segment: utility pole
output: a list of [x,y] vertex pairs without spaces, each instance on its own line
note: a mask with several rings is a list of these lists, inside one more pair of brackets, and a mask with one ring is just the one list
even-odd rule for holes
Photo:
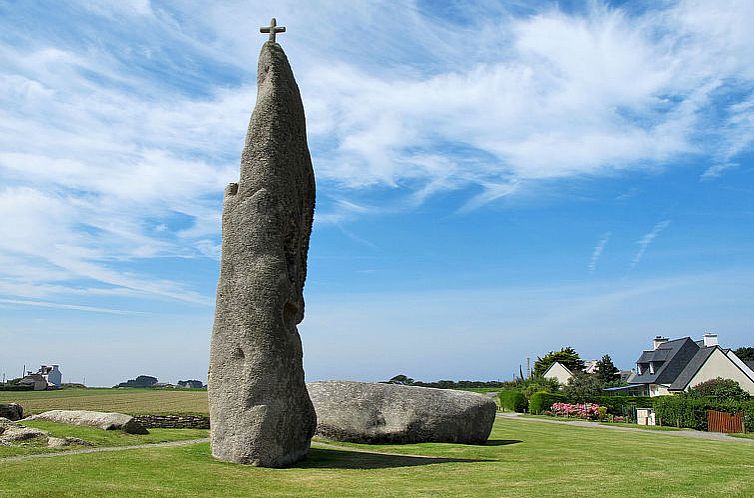
[[530,358],[531,357],[527,357],[526,359],[527,361],[527,378],[530,378],[531,376]]

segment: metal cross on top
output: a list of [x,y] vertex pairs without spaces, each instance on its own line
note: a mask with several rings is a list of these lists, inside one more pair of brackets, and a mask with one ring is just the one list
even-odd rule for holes
[[272,18],[270,22],[270,26],[266,27],[260,27],[260,33],[269,33],[269,41],[275,43],[276,41],[276,33],[282,33],[286,31],[286,27],[277,27],[276,20],[275,18]]

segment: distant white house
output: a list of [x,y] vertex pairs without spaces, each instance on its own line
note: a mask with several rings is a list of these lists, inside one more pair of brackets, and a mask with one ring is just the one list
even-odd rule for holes
[[561,384],[565,385],[568,384],[568,380],[574,376],[573,372],[565,366],[559,362],[555,362],[544,372],[543,377],[557,380]]
[[596,373],[598,370],[598,360],[587,360],[585,361],[584,362],[584,372],[590,374]]
[[59,365],[42,365],[36,373],[29,371],[19,382],[20,385],[31,385],[33,390],[38,390],[57,389],[61,388],[62,382],[62,374],[59,369]]
[[[542,377],[556,379],[560,384],[567,385],[569,380],[574,376],[573,372],[560,362],[555,362],[547,369]],[[584,363],[584,372],[591,374],[596,373],[598,369],[597,364],[599,360],[586,360]]]
[[732,350],[720,347],[717,334],[708,333],[698,342],[688,337],[672,340],[658,335],[653,341],[653,349],[644,351],[638,359],[636,375],[628,379],[629,387],[612,389],[636,391],[644,395],[653,396],[665,395],[684,391],[703,382],[720,377],[735,380],[747,392],[754,395],[754,370],[746,363],[737,357]]

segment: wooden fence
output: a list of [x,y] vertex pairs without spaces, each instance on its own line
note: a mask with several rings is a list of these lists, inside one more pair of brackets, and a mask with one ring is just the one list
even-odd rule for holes
[[729,413],[712,410],[707,410],[708,432],[740,433],[744,431],[744,426],[742,413],[731,414]]

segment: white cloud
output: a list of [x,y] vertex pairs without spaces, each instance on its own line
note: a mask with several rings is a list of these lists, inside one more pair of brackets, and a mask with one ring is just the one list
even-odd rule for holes
[[611,232],[606,232],[598,242],[594,248],[592,253],[588,267],[589,272],[592,273],[596,270],[598,262],[611,236]]
[[657,223],[650,231],[637,241],[639,247],[631,262],[630,268],[633,269],[637,266],[643,257],[651,243],[671,224],[671,220],[665,220]]
[[[203,16],[195,16],[195,6],[183,3],[156,8],[145,0],[102,6],[94,1],[71,5],[97,20],[71,24],[65,34],[34,32],[0,48],[0,179],[5,187],[0,196],[0,214],[15,222],[0,221],[0,249],[33,276],[35,267],[45,270],[34,278],[0,269],[0,278],[22,284],[30,293],[64,287],[60,279],[84,278],[121,289],[192,301],[203,300],[180,284],[124,273],[114,262],[165,256],[217,257],[222,186],[237,178],[238,157],[255,94],[253,75],[258,41],[250,41],[248,25],[237,19],[267,19],[275,14],[290,30],[281,40],[293,63],[307,108],[310,143],[323,199],[333,199],[317,216],[317,223],[339,223],[384,210],[351,201],[358,194],[384,189],[396,199],[391,210],[412,208],[441,193],[465,188],[479,193],[459,204],[464,213],[547,180],[589,178],[625,170],[663,166],[682,154],[708,155],[713,164],[704,177],[719,175],[754,141],[753,106],[754,71],[748,61],[754,49],[753,5],[749,2],[706,3],[683,2],[637,14],[596,4],[571,16],[550,7],[516,18],[499,5],[469,4],[466,9],[472,22],[461,24],[442,19],[412,2],[322,3],[279,2],[274,9],[261,2],[215,2],[202,7]],[[720,92],[734,96],[732,105],[718,102]],[[722,126],[715,126],[712,108],[722,114]],[[635,257],[637,265],[651,239]],[[7,22],[0,29],[20,29]]]

